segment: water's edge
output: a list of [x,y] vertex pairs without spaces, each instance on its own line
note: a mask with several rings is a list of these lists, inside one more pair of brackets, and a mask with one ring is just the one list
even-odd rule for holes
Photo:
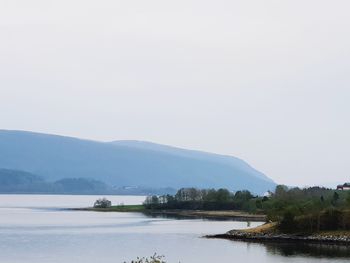
[[249,222],[265,222],[267,216],[263,215],[250,214],[236,211],[214,211],[192,210],[149,210],[145,209],[139,210],[117,209],[113,209],[95,208],[90,207],[86,208],[70,208],[66,210],[84,211],[105,212],[128,212],[141,213],[149,216],[170,217],[178,218],[199,219],[225,220]]
[[236,230],[234,231],[230,231],[230,233],[210,235],[203,236],[206,238],[214,238],[234,240],[240,241],[255,242],[260,242],[258,243],[267,242],[303,243],[324,244],[329,244],[350,245],[350,236],[334,236],[306,235],[272,234],[266,234],[252,233]]

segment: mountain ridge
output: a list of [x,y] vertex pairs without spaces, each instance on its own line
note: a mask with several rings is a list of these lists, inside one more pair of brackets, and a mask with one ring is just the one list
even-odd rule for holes
[[231,161],[235,160],[241,162],[246,168],[253,169],[260,175],[260,177],[265,179],[269,181],[273,181],[265,175],[254,168],[245,161],[244,160],[234,156],[208,152],[206,151],[194,150],[173,146],[161,144],[156,143],[147,141],[133,140],[118,140],[109,142],[109,143],[117,145],[121,145],[135,148],[153,150],[165,152],[171,154],[180,154],[187,157],[194,157],[196,154],[198,159],[206,159],[212,157],[221,158],[221,161]]
[[257,193],[273,189],[276,184],[269,178],[252,167],[244,161],[234,157],[184,149],[147,142],[129,140],[125,141],[102,142],[65,136],[13,130],[0,130],[0,168],[21,170],[33,173],[45,178],[45,180],[54,181],[65,178],[83,178],[99,180],[114,187],[130,186],[160,188],[172,187],[177,189],[183,187],[212,188],[227,188],[231,190],[247,189]]

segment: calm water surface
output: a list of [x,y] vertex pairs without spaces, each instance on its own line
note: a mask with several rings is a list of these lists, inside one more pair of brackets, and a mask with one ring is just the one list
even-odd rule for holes
[[[167,262],[180,262],[184,263],[201,262],[243,262],[247,263],[266,262],[350,262],[350,252],[348,247],[335,246],[276,244],[258,244],[215,239],[205,239],[200,237],[205,234],[222,233],[234,228],[247,228],[247,222],[194,220],[183,220],[159,218],[152,218],[136,213],[106,213],[75,211],[64,211],[59,208],[90,206],[99,196],[39,195],[0,195],[0,263],[80,263],[116,263],[130,260],[138,256],[148,256],[155,252],[166,255]],[[127,196],[108,196],[113,203],[138,204],[143,201],[145,197]],[[255,226],[259,223],[252,223],[251,227]]]

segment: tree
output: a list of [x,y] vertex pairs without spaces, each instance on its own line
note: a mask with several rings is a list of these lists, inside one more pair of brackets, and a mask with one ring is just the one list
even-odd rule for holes
[[275,197],[278,198],[285,198],[287,196],[288,188],[287,186],[283,185],[277,185],[275,191]]
[[262,198],[262,202],[265,202],[269,200],[270,199],[266,196],[265,196]]
[[111,201],[110,201],[105,198],[101,198],[103,199],[99,198],[101,199],[96,200],[94,204],[94,208],[107,208],[111,207],[112,204]]
[[261,199],[256,199],[255,203],[256,207],[256,208],[261,209],[263,208],[262,204],[263,200]]
[[176,200],[181,202],[184,201],[188,201],[189,199],[188,192],[186,188],[182,188],[178,190],[175,196],[175,198]]
[[253,198],[254,197],[248,190],[244,190],[242,191],[237,191],[234,196],[234,200],[244,202],[249,200]]
[[350,204],[350,191],[347,195],[346,200],[347,205],[349,206]]
[[188,199],[191,201],[201,201],[202,197],[201,195],[201,191],[195,188],[189,188],[188,190],[187,188],[188,194]]
[[281,221],[279,225],[279,228],[285,232],[293,232],[296,224],[295,223],[295,215],[290,211],[286,211],[283,216]]
[[333,195],[332,204],[335,206],[336,205],[338,200],[339,200],[339,194],[336,192],[335,191]]
[[226,189],[219,189],[216,194],[216,201],[220,203],[226,203],[230,201],[231,201],[231,193]]
[[155,195],[151,197],[151,203],[154,205],[158,205],[159,204],[159,200],[158,196]]

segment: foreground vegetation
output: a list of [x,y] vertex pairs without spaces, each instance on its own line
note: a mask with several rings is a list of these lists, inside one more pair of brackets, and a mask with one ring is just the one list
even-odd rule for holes
[[[153,256],[147,257],[141,257],[143,258],[137,257],[136,259],[131,261],[130,263],[167,263],[164,260],[165,257],[163,256],[159,256],[161,255],[154,254]],[[128,262],[123,262],[126,263]]]
[[154,196],[148,197],[144,203],[145,208],[153,210],[176,209],[203,210],[238,210],[256,214],[265,214],[267,222],[276,222],[276,230],[286,233],[312,233],[322,231],[346,231],[350,230],[350,192],[344,191],[339,191],[318,187],[312,187],[303,189],[297,188],[290,188],[280,185],[276,187],[275,192],[263,197],[253,195],[248,191],[239,191],[233,193],[225,189],[213,190],[201,190],[193,188],[187,188],[181,189],[174,195]]
[[[134,260],[133,260],[129,263],[167,263],[164,260],[165,257],[160,255],[154,254],[153,256],[147,257],[141,257],[143,258],[138,257]],[[123,262],[126,263],[128,262]]]

